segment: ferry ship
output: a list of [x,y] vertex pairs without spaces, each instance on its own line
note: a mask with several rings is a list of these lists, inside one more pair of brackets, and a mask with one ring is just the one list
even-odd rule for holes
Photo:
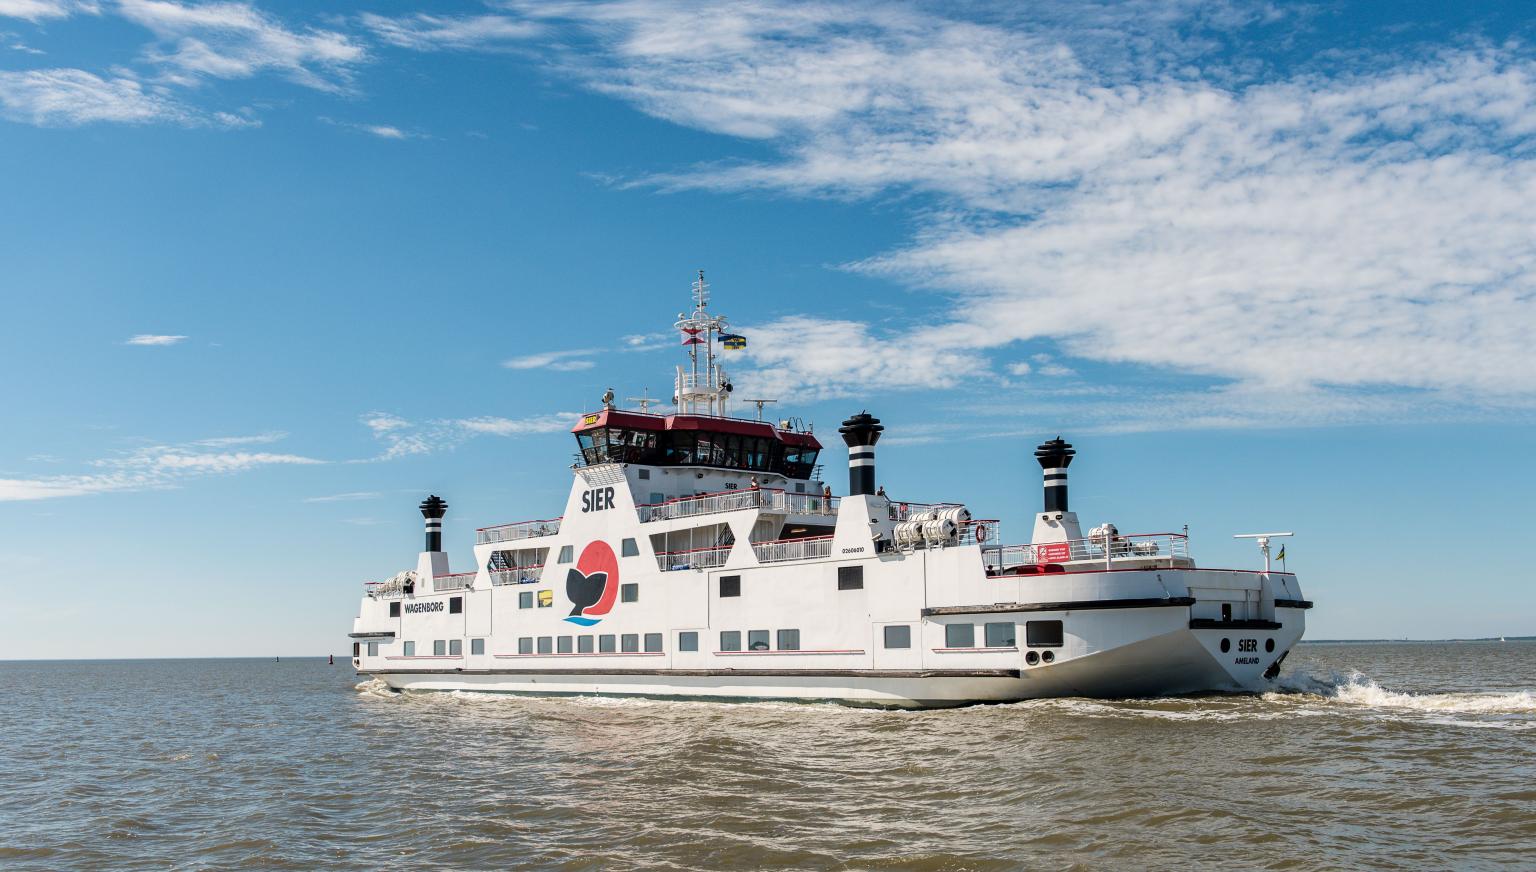
[[702,272],[693,288],[693,311],[676,319],[687,362],[676,369],[670,409],[619,409],[610,389],[600,410],[580,417],[571,428],[578,448],[568,500],[560,516],[477,529],[473,568],[453,572],[442,541],[447,502],[434,494],[421,503],[426,542],[414,569],[366,586],[352,631],[354,667],[398,690],[823,701],[895,707],[932,707],[1062,696],[1125,697],[1261,690],[1302,635],[1307,602],[1293,573],[1272,570],[1264,537],[1264,571],[1197,567],[1183,533],[1123,534],[1106,522],[1083,532],[1068,499],[1068,470],[1077,452],[1059,437],[1042,443],[1034,453],[1043,471],[1043,500],[1029,544],[1004,544],[998,521],[974,517],[963,503],[919,503],[887,495],[874,463],[883,424],[866,411],[850,416],[837,431],[846,448],[848,487],[838,496],[820,474],[823,445],[811,427],[794,418],[764,422],[762,399],[753,417],[727,414],[733,388],[719,358],[746,341],[710,308]]

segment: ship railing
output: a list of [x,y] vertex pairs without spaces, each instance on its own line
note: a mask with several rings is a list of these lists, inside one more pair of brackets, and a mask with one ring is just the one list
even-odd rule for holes
[[760,563],[768,563],[829,557],[832,549],[832,536],[820,536],[785,540],[778,540],[751,544]]
[[477,529],[476,534],[477,544],[486,544],[555,535],[559,532],[562,518],[525,521]]
[[497,586],[536,583],[541,580],[544,563],[498,570],[489,570],[492,585]]
[[818,494],[789,493],[779,488],[758,488],[752,489],[723,491],[676,498],[659,503],[643,504],[637,507],[642,522],[677,519],[753,508],[790,514],[833,514],[836,510],[837,498],[827,498]]
[[442,592],[456,590],[462,590],[472,586],[473,580],[477,574],[476,572],[468,572],[464,573],[456,573],[434,576],[433,581],[433,592]]
[[1151,561],[1155,564],[1173,567],[1190,565],[1187,535],[1178,533],[1154,533],[1087,537],[1063,542],[1026,545],[1001,545],[995,548],[983,548],[984,561],[989,573],[999,574],[1012,569],[1086,561],[1100,562],[1111,567],[1115,561]]
[[1000,520],[992,519],[975,519],[959,526],[956,533],[955,544],[960,545],[979,545],[986,547],[989,543],[995,545],[999,543]]
[[655,552],[658,566],[661,571],[676,571],[692,569],[704,569],[722,566],[728,561],[733,545],[721,545],[697,549]]
[[922,503],[906,501],[898,502],[893,501],[888,508],[888,519],[895,522],[904,522],[916,513],[933,509],[956,508],[964,504],[956,503]]
[[404,595],[403,585],[391,582],[366,582],[365,587],[365,595],[376,600],[400,597]]

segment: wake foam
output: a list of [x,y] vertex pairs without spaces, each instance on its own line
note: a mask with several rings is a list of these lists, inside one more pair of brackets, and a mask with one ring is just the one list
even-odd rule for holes
[[1275,683],[1276,690],[1264,695],[1266,699],[1279,699],[1286,694],[1307,694],[1325,697],[1341,703],[1368,707],[1445,714],[1478,714],[1483,715],[1536,714],[1536,694],[1529,690],[1501,692],[1456,692],[1419,694],[1387,690],[1360,672],[1352,671],[1346,674],[1331,672],[1326,677],[1308,673],[1283,674]]

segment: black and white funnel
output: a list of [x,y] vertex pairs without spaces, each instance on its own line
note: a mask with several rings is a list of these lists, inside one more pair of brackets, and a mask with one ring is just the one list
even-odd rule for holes
[[1067,468],[1075,455],[1075,451],[1070,444],[1058,437],[1040,445],[1034,453],[1043,470],[1044,500],[1044,512],[1068,512],[1068,481]]
[[418,506],[425,520],[425,552],[442,552],[442,520],[448,507],[446,501],[435,495],[431,495]]
[[861,495],[874,495],[876,490],[875,461],[875,445],[884,429],[879,420],[864,411],[844,421],[839,431],[849,449],[849,494],[854,496]]

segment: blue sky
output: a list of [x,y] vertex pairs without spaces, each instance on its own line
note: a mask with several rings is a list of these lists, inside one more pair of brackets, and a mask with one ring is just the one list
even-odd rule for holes
[[1085,521],[1147,531],[1191,527],[1194,555],[1205,564],[1256,565],[1236,531],[1296,529],[1289,561],[1316,602],[1311,637],[1471,637],[1536,632],[1536,581],[1519,551],[1532,525],[1536,238],[1536,67],[1531,18],[1512,4],[1195,3],[741,4],[728,10],[676,2],[311,5],[109,0],[0,0],[0,327],[8,352],[0,463],[0,658],[296,654],[341,651],[362,583],[412,565],[421,534],[415,504],[431,490],[451,501],[446,532],[454,564],[468,569],[473,527],[558,513],[568,486],[569,421],[611,386],[622,396],[665,395],[677,353],[667,329],[699,267],[751,347],[731,360],[743,394],[773,396],[829,434],[846,414],[867,408],[887,421],[879,474],[894,496],[965,501],[1022,540],[1040,493],[1032,446],[1060,432],[1079,447],[1072,502]]

